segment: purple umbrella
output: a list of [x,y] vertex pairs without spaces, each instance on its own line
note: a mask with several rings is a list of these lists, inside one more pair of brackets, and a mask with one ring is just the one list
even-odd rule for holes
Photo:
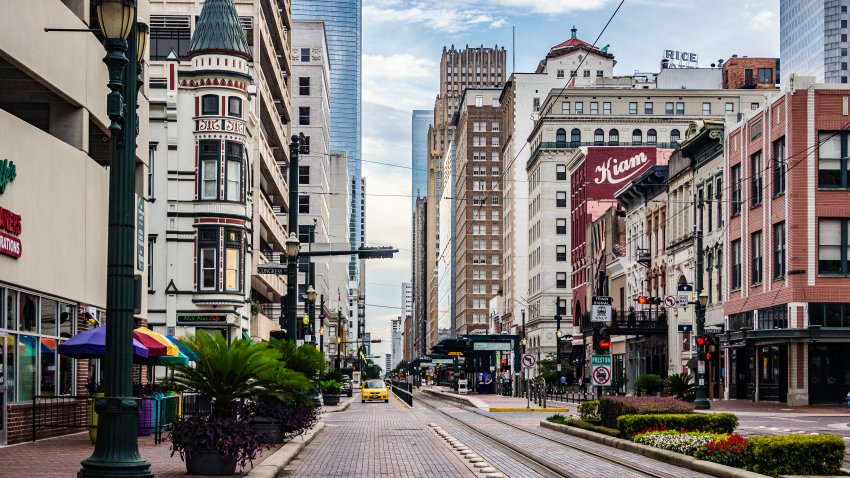
[[[105,355],[105,326],[101,326],[82,332],[67,340],[58,346],[58,351],[62,355],[74,358],[103,358]],[[148,358],[148,349],[134,338],[133,343],[134,356],[137,358]]]

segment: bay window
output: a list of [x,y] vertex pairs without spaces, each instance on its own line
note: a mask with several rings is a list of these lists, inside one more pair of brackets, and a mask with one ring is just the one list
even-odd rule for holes
[[219,190],[218,186],[220,153],[221,143],[219,140],[201,140],[199,143],[199,162],[201,166],[200,200],[215,200],[219,198]]
[[240,291],[242,282],[240,272],[242,268],[242,236],[241,232],[232,230],[227,230],[225,234],[225,269],[224,282],[226,291]]
[[201,98],[201,115],[206,116],[215,116],[219,115],[219,99],[218,95],[208,94],[210,95],[203,95]]
[[225,149],[226,153],[226,199],[229,201],[242,201],[242,167],[243,161],[244,147],[240,142],[227,141]]
[[200,272],[199,277],[199,289],[206,291],[217,289],[217,259],[219,232],[218,228],[206,228],[200,230],[198,243],[199,251],[199,256],[198,260]]

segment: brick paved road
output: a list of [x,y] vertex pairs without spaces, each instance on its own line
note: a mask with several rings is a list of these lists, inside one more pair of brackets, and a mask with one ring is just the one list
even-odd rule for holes
[[427,415],[418,409],[410,410],[395,400],[385,403],[372,403],[362,404],[355,400],[346,411],[326,415],[326,428],[284,470],[280,477],[323,478],[355,477],[360,478],[387,477],[400,478],[467,478],[475,476],[469,470],[428,427]]

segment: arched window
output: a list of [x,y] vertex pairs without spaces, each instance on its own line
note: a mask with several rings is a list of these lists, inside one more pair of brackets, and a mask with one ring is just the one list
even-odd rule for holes
[[657,143],[657,133],[655,129],[649,129],[647,133],[647,145],[656,145]]
[[610,129],[609,134],[608,145],[613,146],[617,146],[619,143],[619,133],[617,129]]
[[677,146],[679,141],[680,141],[680,131],[677,129],[672,129],[670,133],[670,140],[671,146],[675,147]]
[[643,144],[642,130],[638,129],[634,129],[632,135],[632,145],[635,146],[639,146]]
[[575,128],[571,131],[570,147],[571,147],[575,148],[580,146],[581,144],[581,132],[579,129]]
[[601,129],[596,129],[594,133],[594,145],[596,146],[600,146],[604,145],[604,131]]
[[561,148],[566,147],[566,133],[565,129],[558,129],[556,133],[556,147]]

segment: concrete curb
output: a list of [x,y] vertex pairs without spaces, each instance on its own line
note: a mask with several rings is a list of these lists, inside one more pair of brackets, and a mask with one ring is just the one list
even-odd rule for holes
[[451,394],[431,389],[424,388],[420,391],[430,394],[436,395],[457,402],[480,409],[487,410],[490,408],[486,403],[479,399],[472,397]]
[[325,423],[321,420],[316,426],[301,437],[301,440],[295,439],[285,444],[277,451],[254,467],[245,477],[248,478],[274,478],[322,431],[325,427]]
[[560,425],[545,421],[541,421],[539,426],[609,446],[615,448],[627,451],[711,476],[722,478],[766,478],[764,475],[694,458],[689,456],[640,444],[627,440],[613,437],[565,425]]
[[[353,400],[354,399],[350,399],[339,405],[331,407],[326,407],[325,409],[327,413],[332,413],[345,411],[350,405]],[[334,409],[329,409],[332,408]]]
[[568,408],[539,408],[531,407],[533,408],[511,407],[490,407],[489,410],[491,412],[544,412],[559,413],[563,413],[570,412]]

